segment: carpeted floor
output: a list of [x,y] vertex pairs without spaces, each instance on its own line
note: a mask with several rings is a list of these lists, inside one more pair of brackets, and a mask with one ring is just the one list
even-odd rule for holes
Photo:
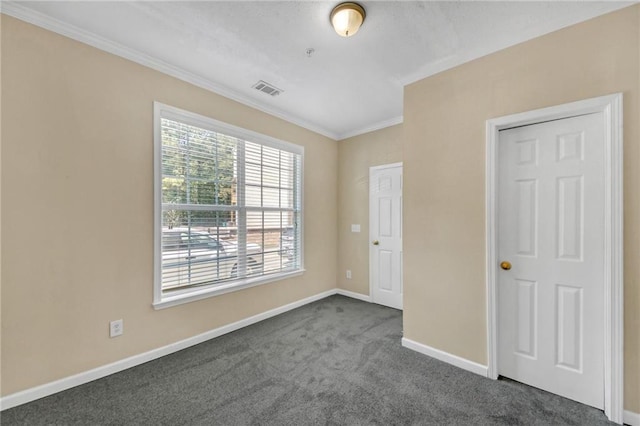
[[2,412],[2,425],[265,425],[430,425],[602,425],[609,424],[601,411],[509,380],[492,381],[401,347],[401,311],[337,296],[333,296],[182,351],[102,379]]

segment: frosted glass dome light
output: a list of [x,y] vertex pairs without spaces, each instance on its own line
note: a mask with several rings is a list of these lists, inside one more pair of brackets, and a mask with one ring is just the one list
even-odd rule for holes
[[366,14],[363,7],[356,3],[348,2],[346,3],[342,3],[335,7],[331,13],[330,18],[332,25],[337,33],[341,36],[345,37],[349,37],[353,35],[357,32],[364,21]]

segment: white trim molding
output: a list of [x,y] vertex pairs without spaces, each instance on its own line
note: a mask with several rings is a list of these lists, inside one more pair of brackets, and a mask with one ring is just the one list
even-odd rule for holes
[[368,295],[363,294],[349,291],[347,290],[341,289],[337,289],[336,294],[363,301],[371,303],[371,297]]
[[147,67],[204,89],[281,119],[337,141],[389,127],[403,122],[403,115],[397,116],[373,123],[364,127],[345,132],[339,133],[273,106],[260,102],[217,82],[185,70],[142,52],[112,41],[89,31],[61,21],[27,7],[15,1],[2,1],[0,12],[45,29]]
[[64,22],[42,13],[34,10],[15,1],[2,1],[0,12],[21,20],[123,58],[181,80],[263,112],[337,141],[392,126],[403,122],[402,115],[376,122],[361,128],[339,133],[273,106],[258,101],[213,80],[201,76],[137,50],[115,42],[89,31]]
[[624,413],[624,420],[623,420],[625,425],[634,426],[640,426],[640,413],[635,413],[632,411],[625,410]]
[[488,368],[485,366],[469,360],[449,353],[417,342],[406,338],[402,338],[402,346],[428,356],[439,360],[460,368],[482,376],[487,377]]
[[3,1],[1,13],[5,14],[56,33],[155,70],[207,90],[286,121],[327,137],[334,140],[339,140],[339,135],[335,132],[275,107],[257,101],[210,79],[195,74],[139,51],[115,42],[79,27],[66,23],[34,10],[14,1]]
[[392,163],[375,166],[372,166],[369,168],[370,172],[373,171],[381,170],[389,168],[402,167],[403,167],[403,162],[395,162],[397,163]]
[[[298,276],[304,273],[304,228],[303,224],[304,164],[304,147],[232,125],[209,117],[164,104],[156,101],[153,105],[154,167],[154,287],[153,309],[163,309],[260,285],[279,280]],[[162,119],[168,119],[173,121],[233,137],[239,140],[233,162],[237,167],[237,205],[232,207],[200,204],[196,206],[188,204],[171,204],[169,209],[180,208],[187,210],[199,209],[213,211],[237,211],[238,251],[235,262],[241,272],[246,266],[248,255],[245,250],[246,236],[246,215],[248,210],[263,211],[286,212],[293,215],[298,226],[299,238],[295,245],[296,264],[295,269],[264,275],[249,277],[239,273],[239,278],[207,285],[194,286],[190,285],[167,292],[163,290],[163,212],[168,208],[162,202],[163,154]],[[265,207],[249,207],[245,202],[244,168],[246,159],[244,153],[245,141],[273,148],[293,155],[293,203],[291,208]],[[231,261],[226,266],[226,274],[230,273]]]
[[390,127],[399,124],[403,124],[403,116],[396,117],[378,122],[362,128],[340,134],[338,136],[338,141],[340,141],[356,136]]
[[[422,80],[439,73],[459,66],[480,58],[539,37],[545,36],[544,35],[576,24],[596,17],[591,15],[582,18],[581,20],[568,22],[561,26],[550,31],[539,33],[531,29],[522,32],[509,42],[503,39],[490,44],[483,43],[473,49],[465,51],[461,50],[452,55],[447,56],[436,62],[430,63],[414,72],[400,78],[399,82],[402,86],[406,86],[415,82]],[[629,3],[621,2],[606,13],[610,13],[621,8],[628,7]]]
[[630,412],[632,411],[625,410],[624,413],[623,417],[623,421],[625,425],[636,426],[640,426],[640,413]]
[[36,400],[107,376],[176,352],[248,326],[297,308],[333,295],[338,292],[334,289],[306,298],[238,321],[183,340],[124,359],[87,371],[6,396],[0,399],[0,409],[4,410]]
[[498,150],[499,130],[593,113],[602,113],[605,124],[605,224],[605,278],[603,300],[605,313],[604,322],[605,336],[604,373],[604,412],[610,420],[617,423],[623,423],[623,333],[623,177],[623,156],[622,93],[609,95],[487,120],[486,127],[486,262],[488,378],[498,378],[497,333],[497,308],[498,236],[497,201],[498,183]]
[[364,301],[370,302],[369,296],[340,289],[332,289],[247,318],[174,343],[140,354],[64,378],[0,398],[0,410],[8,409],[69,389],[96,380],[193,346],[234,331],[300,307],[336,294]]

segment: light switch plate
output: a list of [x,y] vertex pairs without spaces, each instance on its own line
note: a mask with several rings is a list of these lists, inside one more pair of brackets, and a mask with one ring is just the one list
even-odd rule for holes
[[360,224],[352,224],[351,227],[351,231],[354,232],[361,232]]

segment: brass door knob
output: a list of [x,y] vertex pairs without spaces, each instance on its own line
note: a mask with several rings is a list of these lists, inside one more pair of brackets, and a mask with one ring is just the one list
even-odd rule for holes
[[375,240],[371,243],[374,245],[379,245],[379,241],[377,240]]
[[510,262],[506,261],[502,261],[504,262],[501,262],[500,267],[504,270],[510,270],[512,266]]

